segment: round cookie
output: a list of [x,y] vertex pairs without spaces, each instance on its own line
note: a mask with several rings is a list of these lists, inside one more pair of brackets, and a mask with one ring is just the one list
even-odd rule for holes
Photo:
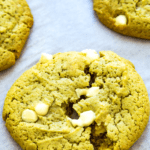
[[[92,50],[85,50],[81,52],[74,52],[58,53],[54,55],[43,54],[40,60],[37,64],[27,71],[13,84],[6,97],[3,109],[3,118],[6,122],[6,126],[11,135],[17,143],[21,146],[23,150],[94,150],[128,150],[142,134],[149,120],[149,100],[147,91],[143,81],[139,74],[136,72],[132,63],[120,57],[116,54],[110,51],[101,51],[100,56]],[[80,116],[78,117],[74,114],[76,113]]]
[[31,13],[30,9],[26,1],[24,0],[0,0],[0,36],[1,34],[0,43],[0,71],[4,70],[10,67],[15,64],[16,59],[18,59],[25,43],[28,37],[30,32],[30,28],[32,27],[33,23],[33,17]]
[[148,1],[137,1],[131,0],[127,1],[113,0],[94,0],[94,9],[96,12],[100,20],[104,25],[113,30],[124,35],[126,35],[134,37],[146,39],[150,39],[150,11],[149,13],[150,6],[150,2]]

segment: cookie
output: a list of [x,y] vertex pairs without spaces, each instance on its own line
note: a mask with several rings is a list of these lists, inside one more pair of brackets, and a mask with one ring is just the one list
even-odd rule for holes
[[149,13],[150,6],[150,2],[148,1],[132,1],[134,0],[127,1],[113,0],[115,1],[107,0],[94,0],[94,9],[96,12],[100,20],[104,25],[113,30],[124,35],[140,38],[146,39],[150,39],[150,11]]
[[81,52],[74,52],[58,53],[54,55],[43,54],[40,60],[37,64],[27,71],[13,84],[6,97],[3,109],[3,118],[6,123],[6,127],[15,141],[21,146],[23,150],[94,150],[128,150],[142,134],[149,120],[149,100],[147,91],[143,81],[139,74],[136,72],[132,63],[110,51],[101,51],[100,56],[93,50],[85,50]]
[[33,23],[33,17],[31,13],[30,9],[26,1],[24,0],[0,0],[0,36],[1,34],[0,43],[0,71],[4,70],[10,67],[15,64],[16,59],[18,59],[28,37],[30,32],[30,28],[32,27]]

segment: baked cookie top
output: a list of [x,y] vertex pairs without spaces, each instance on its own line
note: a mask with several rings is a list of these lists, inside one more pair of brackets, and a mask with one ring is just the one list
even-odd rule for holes
[[150,39],[150,1],[137,1],[131,0],[127,1],[113,0],[94,0],[94,9],[96,12],[100,20],[104,25],[113,30],[117,32],[122,34],[139,38]]
[[26,1],[24,0],[0,0],[0,45],[0,71],[4,70],[10,67],[15,64],[16,59],[18,59],[20,55],[22,49],[28,37],[30,32],[30,28],[32,27],[33,23],[33,18],[29,7]]
[[[132,63],[120,57],[116,54],[110,51],[101,51],[100,56],[92,50],[85,50],[81,52],[74,52],[58,53],[52,56],[52,55],[43,54],[40,60],[37,64],[27,71],[13,84],[6,97],[3,110],[3,118],[6,122],[6,126],[14,140],[25,150],[77,150],[107,150],[128,150],[141,135],[147,125],[149,118],[149,100],[147,91],[143,81],[139,74],[136,72]],[[76,112],[79,116],[79,119],[75,114]]]

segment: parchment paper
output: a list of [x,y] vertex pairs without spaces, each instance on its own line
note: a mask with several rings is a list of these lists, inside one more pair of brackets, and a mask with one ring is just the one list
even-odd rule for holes
[[[105,50],[112,50],[119,55],[125,58],[130,60],[135,66],[137,71],[142,77],[146,85],[149,95],[150,93],[150,66],[149,68],[150,60],[150,40],[145,40],[133,38],[121,35],[114,32],[104,26],[100,23],[93,10],[93,0],[27,0],[33,14],[34,18],[34,24],[29,38],[20,57],[14,66],[7,70],[0,73],[0,150],[21,150],[20,146],[12,139],[7,130],[5,126],[5,123],[2,119],[2,110],[5,97],[10,87],[21,74],[32,66],[37,63],[40,58],[42,52],[53,54],[58,52],[75,51],[80,51],[86,49],[95,49],[96,51]],[[138,140],[130,150],[150,150],[150,123],[149,123],[141,138]]]

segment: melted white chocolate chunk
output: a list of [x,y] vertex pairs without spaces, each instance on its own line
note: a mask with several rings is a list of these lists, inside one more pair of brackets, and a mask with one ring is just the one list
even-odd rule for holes
[[99,87],[92,87],[88,89],[76,89],[77,96],[80,98],[81,95],[84,95],[88,97],[92,97],[98,94],[99,90]]
[[53,55],[48,54],[46,53],[42,53],[42,57],[47,58],[45,59],[49,60],[53,59]]
[[53,59],[53,55],[48,54],[44,53],[42,53],[40,60],[40,62],[45,63],[48,61],[52,60]]
[[88,90],[89,89],[76,89],[77,96],[80,98],[81,95],[86,95]]
[[87,54],[86,55],[86,56],[91,63],[92,61],[99,58],[99,56],[95,50],[87,49],[80,52]]
[[127,19],[125,15],[120,15],[116,17],[116,24],[119,25],[126,25],[127,23]]
[[36,105],[35,110],[38,115],[42,115],[43,116],[47,114],[49,109],[49,105],[48,105],[44,103],[40,103]]
[[90,87],[92,88],[88,89],[88,91],[86,95],[87,97],[91,97],[97,95],[99,91],[99,87]]
[[76,119],[71,119],[69,118],[70,121],[74,127],[77,126],[78,126],[82,127],[91,125],[94,121],[96,117],[94,112],[90,110],[91,111],[87,111],[80,114],[80,116],[78,120]]
[[36,113],[32,110],[27,109],[23,111],[22,115],[22,119],[27,122],[32,122],[32,123],[36,122],[38,118]]

